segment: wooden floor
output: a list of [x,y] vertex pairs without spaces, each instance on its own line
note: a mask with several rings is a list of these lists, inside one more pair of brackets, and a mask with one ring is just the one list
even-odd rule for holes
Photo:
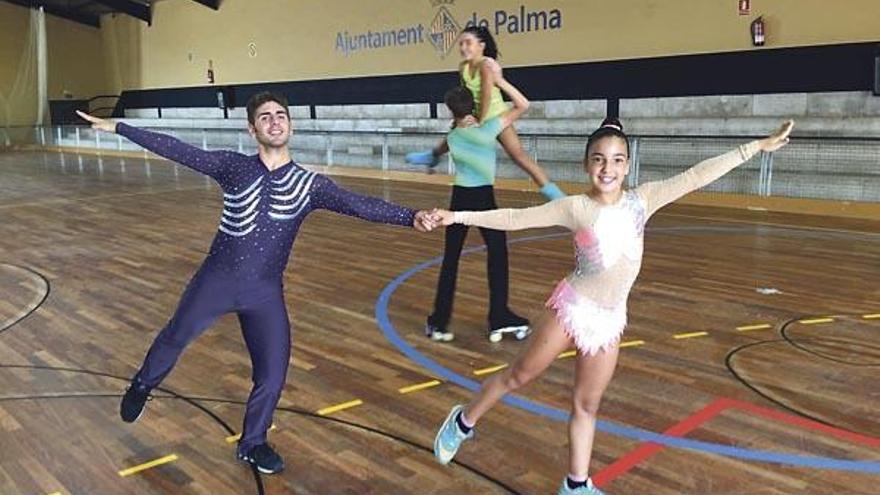
[[[390,281],[417,264],[440,255],[443,236],[369,224],[323,212],[312,214],[302,231],[285,278],[294,329],[293,364],[270,440],[288,460],[283,475],[257,477],[233,459],[233,446],[225,438],[238,431],[249,386],[249,362],[234,317],[225,317],[189,348],[139,423],[126,425],[117,418],[118,399],[152,339],[174,309],[182,289],[203,258],[220,218],[219,189],[202,177],[163,161],[21,152],[0,155],[0,494],[436,494],[553,493],[566,470],[566,424],[505,405],[493,409],[451,467],[436,465],[430,450],[434,432],[452,404],[466,401],[470,393],[448,382],[403,394],[400,390],[435,378],[392,346],[377,326],[374,312],[377,296]],[[873,461],[873,473],[787,465],[647,444],[604,431],[597,435],[592,473],[609,494],[877,494],[880,436],[880,223],[673,205],[650,222],[643,270],[630,299],[630,322],[618,368],[600,412],[606,422],[725,447],[844,460]],[[521,343],[490,344],[484,336],[486,290],[483,252],[463,257],[453,328],[458,339],[448,346],[429,342],[419,333],[432,302],[437,266],[418,271],[392,294],[389,320],[411,346],[462,376],[511,361]],[[517,243],[511,247],[512,308],[536,319],[554,282],[573,267],[571,240],[562,235]],[[338,178],[345,186],[419,208],[446,204],[449,190],[435,185]],[[565,411],[571,394],[572,359],[563,357],[520,395]],[[537,195],[501,191],[498,203],[511,207],[538,203]],[[177,459],[127,476],[118,472],[173,455]],[[559,231],[515,232],[513,240]],[[350,406],[334,412],[315,413],[340,404]]]

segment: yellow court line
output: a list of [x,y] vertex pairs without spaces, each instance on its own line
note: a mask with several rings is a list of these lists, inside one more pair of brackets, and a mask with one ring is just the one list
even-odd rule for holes
[[362,405],[363,401],[359,399],[355,399],[355,400],[324,408],[317,411],[316,414],[323,416],[347,409]]
[[[630,341],[622,342],[619,345],[620,348],[633,347],[640,346],[645,344],[645,340],[634,340]],[[559,355],[559,358],[564,358],[573,357],[577,355],[577,350],[572,350],[563,353]]]
[[47,495],[62,495],[62,492],[58,491],[50,493]]
[[505,363],[505,364],[498,365],[473,371],[473,374],[477,376],[494,373],[495,372],[505,368],[509,365]]
[[769,324],[754,324],[756,325],[741,326],[736,328],[737,331],[751,331],[756,330],[769,329],[773,326]]
[[699,332],[695,332],[676,334],[672,337],[675,339],[685,339],[697,337],[707,336],[709,332],[701,331]]
[[[237,441],[241,438],[241,433],[236,434],[231,436],[227,436],[225,439],[226,443],[233,443]],[[273,430],[277,429],[276,425],[272,424],[269,429],[269,431],[273,431]]]
[[799,323],[806,325],[808,325],[830,323],[836,321],[832,318],[814,318],[816,319],[811,319],[799,320]]
[[629,347],[640,346],[645,344],[645,341],[641,340],[631,340],[633,341],[622,342],[619,347],[624,348]]
[[404,387],[398,389],[399,393],[404,394],[410,393],[422,390],[436,386],[441,384],[442,382],[438,380],[429,381]]
[[126,469],[118,471],[119,476],[124,477],[161,465],[178,460],[178,456],[175,454],[171,454],[164,457]]
[[880,313],[876,313],[878,314],[866,314],[862,316],[864,320],[865,319],[880,319]]
[[[640,346],[645,344],[645,340],[631,340],[633,341],[628,341],[620,343],[618,347],[622,348]],[[571,357],[575,357],[577,354],[577,350],[570,350],[572,351],[567,351],[559,355],[559,359]]]
[[773,328],[773,325],[766,323],[759,323],[756,325],[747,325],[740,327],[736,327],[737,332],[747,332],[753,330],[765,330],[769,328]]

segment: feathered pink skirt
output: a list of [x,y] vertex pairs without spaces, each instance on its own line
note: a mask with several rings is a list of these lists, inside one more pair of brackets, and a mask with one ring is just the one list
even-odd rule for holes
[[558,321],[566,333],[574,342],[578,350],[583,354],[593,356],[600,350],[607,350],[618,343],[626,325],[626,308],[624,303],[619,307],[610,309],[597,305],[588,299],[578,294],[564,278],[556,287],[553,293],[545,304],[547,308],[554,310]]

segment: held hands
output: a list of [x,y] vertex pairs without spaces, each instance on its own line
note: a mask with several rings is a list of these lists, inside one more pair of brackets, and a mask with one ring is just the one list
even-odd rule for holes
[[435,229],[438,223],[435,219],[431,211],[425,210],[420,210],[415,215],[413,223],[413,228],[419,232],[429,232]]
[[789,137],[794,125],[794,121],[790,119],[784,122],[774,133],[760,141],[760,150],[767,152],[772,152],[777,150],[789,143]]
[[431,213],[433,219],[438,226],[444,226],[444,227],[452,225],[454,223],[454,212],[447,210],[435,208]]
[[429,232],[441,226],[450,226],[453,222],[454,216],[453,212],[436,208],[432,210],[422,210],[416,213],[413,226],[418,232]]
[[115,133],[116,131],[116,122],[109,120],[99,118],[85,113],[81,111],[77,110],[76,113],[82,118],[92,124],[92,128],[98,130],[106,132]]

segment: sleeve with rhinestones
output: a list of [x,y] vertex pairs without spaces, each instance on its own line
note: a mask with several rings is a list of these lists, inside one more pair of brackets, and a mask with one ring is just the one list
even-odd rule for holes
[[206,151],[186,143],[176,138],[165,134],[149,131],[120,122],[115,129],[117,133],[151,152],[216,179],[220,177],[225,171],[227,160],[223,159],[231,152],[225,151]]
[[414,222],[415,210],[382,200],[378,198],[358,194],[340,187],[333,181],[325,176],[317,175],[313,192],[313,198],[315,202],[315,208],[321,208],[376,223],[382,223],[412,227]]
[[535,228],[559,226],[574,230],[575,226],[575,217],[574,208],[579,200],[579,196],[569,196],[534,207],[518,209],[501,209],[486,211],[462,211],[454,212],[454,222],[468,225],[507,231]]

